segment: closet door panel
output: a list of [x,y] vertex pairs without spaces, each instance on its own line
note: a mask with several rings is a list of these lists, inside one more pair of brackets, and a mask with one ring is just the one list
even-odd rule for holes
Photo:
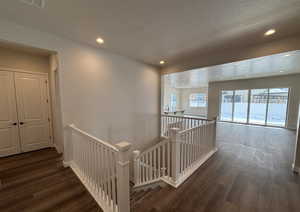
[[49,115],[48,98],[47,80],[44,76],[38,75],[18,73],[15,76],[18,111],[19,122],[20,130],[21,144],[21,148],[23,152],[49,147],[51,142],[50,135]]
[[19,132],[17,122],[17,118],[16,101],[15,96],[14,77],[14,73],[5,71],[0,71],[0,157],[6,156],[19,153],[20,151],[19,136]]

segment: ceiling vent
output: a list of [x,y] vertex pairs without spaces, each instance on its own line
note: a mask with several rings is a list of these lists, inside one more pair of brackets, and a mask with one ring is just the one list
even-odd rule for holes
[[40,8],[44,8],[45,6],[45,0],[20,0],[21,2],[27,4],[31,6],[34,6]]

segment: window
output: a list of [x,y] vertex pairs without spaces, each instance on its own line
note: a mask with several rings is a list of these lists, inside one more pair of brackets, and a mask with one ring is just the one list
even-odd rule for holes
[[248,96],[249,91],[247,90],[236,90],[234,93],[234,106],[233,121],[236,122],[245,123],[247,122],[248,104]]
[[221,120],[226,121],[230,121],[244,123],[257,124],[271,126],[279,126],[283,127],[286,125],[289,90],[288,88],[268,88],[264,89],[238,90],[228,91],[224,90],[221,92],[221,97],[220,114]]
[[266,114],[267,105],[268,97],[268,89],[252,89],[251,92],[250,107],[249,122],[255,124],[260,124],[264,125],[265,124]]
[[289,90],[288,88],[276,88],[274,89],[269,89],[268,107],[267,116],[267,125],[278,126],[285,126],[287,111],[288,102]]
[[196,94],[191,94],[189,98],[189,103],[190,107],[206,107],[206,105],[207,99],[206,94],[198,93],[194,93]]
[[170,111],[176,111],[177,103],[177,96],[175,94],[171,94],[170,97]]
[[222,91],[221,96],[222,94],[221,111],[221,120],[224,121],[232,121],[233,111],[233,96],[234,92],[232,91]]

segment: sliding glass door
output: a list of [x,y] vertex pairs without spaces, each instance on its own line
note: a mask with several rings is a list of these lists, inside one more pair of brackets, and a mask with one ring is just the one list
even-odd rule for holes
[[251,91],[250,108],[249,119],[249,123],[254,124],[258,124],[265,125],[267,109],[268,97],[268,89],[252,89]]
[[267,125],[278,126],[284,127],[286,123],[287,108],[288,104],[289,89],[287,88],[275,88],[273,89],[269,89],[268,109]]
[[265,89],[237,90],[226,90],[222,91],[221,96],[220,114],[220,118],[222,121],[226,121],[242,123],[246,123],[264,125],[286,127],[287,112],[289,93],[289,88],[267,88]]
[[234,105],[233,120],[234,122],[247,123],[248,109],[248,95],[249,91],[247,90],[238,90],[234,91]]
[[233,91],[222,91],[222,97],[221,95],[222,100],[221,107],[221,120],[226,121],[232,121],[233,113]]

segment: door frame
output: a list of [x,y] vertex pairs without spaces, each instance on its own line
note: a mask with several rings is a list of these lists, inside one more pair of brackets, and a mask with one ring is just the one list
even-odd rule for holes
[[[50,89],[52,92],[53,88],[54,90],[56,89],[51,86],[56,84],[56,82],[49,82],[51,81],[49,80],[54,81],[56,80],[56,77],[54,77],[51,79],[50,80],[49,74],[49,73],[36,72],[27,70],[11,68],[3,67],[0,66],[0,71],[8,71],[16,73],[24,73],[36,75],[41,75],[47,77],[48,82],[47,85],[47,97],[49,102],[48,107],[50,119],[50,122],[49,127],[51,139],[50,140],[51,146],[56,148],[58,152],[61,152],[55,144],[56,143],[55,140],[56,139],[54,136],[54,125],[55,121],[52,120],[57,119],[58,113],[54,113],[54,110],[52,102],[56,97],[55,93],[50,92]],[[56,75],[56,72],[53,73]]]

